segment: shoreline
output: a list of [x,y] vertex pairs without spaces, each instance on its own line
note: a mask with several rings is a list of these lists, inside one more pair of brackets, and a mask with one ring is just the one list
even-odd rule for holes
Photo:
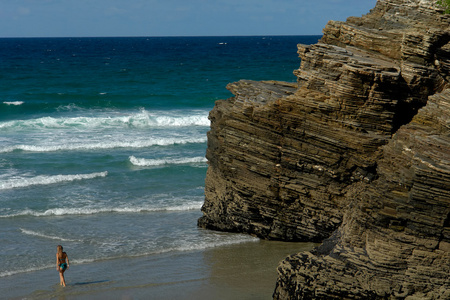
[[198,250],[166,253],[162,254],[131,258],[122,258],[77,265],[73,263],[66,274],[67,287],[63,288],[58,285],[58,275],[53,268],[34,272],[24,273],[3,278],[0,282],[0,291],[7,299],[97,299],[102,296],[111,299],[209,299],[213,298],[228,299],[270,299],[275,288],[277,273],[276,269],[280,261],[291,254],[312,249],[318,244],[310,243],[290,243],[273,241],[257,240],[257,241]]

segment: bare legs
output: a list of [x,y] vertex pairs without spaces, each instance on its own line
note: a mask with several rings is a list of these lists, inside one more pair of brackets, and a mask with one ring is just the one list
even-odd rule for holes
[[66,286],[64,274],[65,270],[62,270],[60,267],[59,271],[60,279],[60,285],[64,286],[64,287]]

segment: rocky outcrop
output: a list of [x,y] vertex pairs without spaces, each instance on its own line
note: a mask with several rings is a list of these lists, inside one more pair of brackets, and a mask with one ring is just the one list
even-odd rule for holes
[[342,226],[314,252],[300,253],[287,258],[280,265],[278,269],[279,275],[274,298],[283,299],[450,299],[450,117],[450,89],[440,94],[433,96],[408,125],[401,127],[390,142],[383,149],[383,156],[378,165],[378,178],[371,183],[359,183],[353,186],[347,197],[352,200],[346,210]]
[[351,17],[345,22],[330,21],[325,28],[323,37],[317,45],[299,45],[300,69],[294,72],[298,79],[297,84],[268,81],[262,82],[242,81],[227,85],[235,97],[217,102],[210,114],[211,129],[208,135],[207,157],[209,164],[205,185],[205,202],[198,225],[206,228],[249,233],[263,238],[291,241],[325,241],[316,251],[294,255],[281,262],[274,299],[341,299],[346,298],[383,299],[388,298],[429,299],[444,299],[450,297],[450,92],[449,88],[450,44],[450,18],[431,0],[379,0],[372,12],[360,18]]

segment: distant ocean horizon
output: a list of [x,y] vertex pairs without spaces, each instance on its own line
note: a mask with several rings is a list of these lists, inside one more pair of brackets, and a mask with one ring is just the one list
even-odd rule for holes
[[142,35],[133,36],[129,35],[123,36],[118,35],[118,36],[111,35],[107,36],[52,36],[10,36],[0,37],[0,39],[64,39],[79,38],[84,39],[95,38],[99,38],[103,39],[108,38],[123,38],[127,39],[138,38],[221,38],[225,37],[238,38],[249,38],[260,37],[264,38],[290,37],[301,37],[306,38],[311,37],[321,39],[322,35],[313,34],[305,35],[285,35],[279,34],[281,35],[156,35],[152,36]]
[[[208,115],[216,100],[232,97],[225,85],[242,79],[296,81],[293,71],[300,66],[296,44],[315,44],[322,36],[230,36],[200,37],[124,37],[0,38],[0,209],[0,292],[6,297],[53,298],[71,292],[74,298],[96,297],[94,290],[132,289],[130,275],[124,273],[131,260],[152,269],[152,277],[131,275],[132,281],[161,293],[163,286],[184,284],[195,276],[189,271],[167,272],[167,266],[158,265],[171,259],[186,267],[194,263],[199,269],[202,285],[211,280],[210,267],[196,261],[210,250],[221,251],[235,247],[259,247],[261,241],[251,236],[203,230],[195,226],[204,200],[204,182],[207,166],[205,155],[209,124]],[[71,260],[71,268],[66,272],[70,290],[62,291],[56,286],[59,281],[54,262],[57,244],[63,245]],[[289,244],[270,244],[280,249],[287,249]],[[118,267],[122,270],[116,276],[113,270]],[[154,274],[168,277],[166,282]]]

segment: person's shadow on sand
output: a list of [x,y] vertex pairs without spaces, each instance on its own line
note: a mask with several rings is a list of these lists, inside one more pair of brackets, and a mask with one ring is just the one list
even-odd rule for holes
[[84,285],[94,284],[107,282],[110,280],[98,280],[100,281],[95,281],[83,282],[79,282],[71,284],[71,285],[75,286]]

